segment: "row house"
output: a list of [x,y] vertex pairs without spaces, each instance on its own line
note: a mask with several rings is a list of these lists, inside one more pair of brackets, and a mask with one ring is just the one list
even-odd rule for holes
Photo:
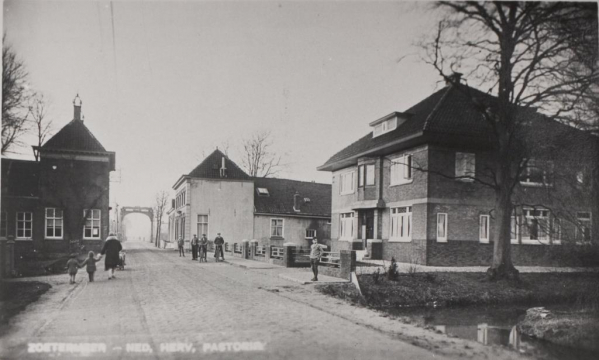
[[74,118],[40,147],[32,147],[38,156],[39,161],[31,161],[2,158],[0,239],[14,239],[16,259],[38,256],[42,254],[58,254],[73,251],[83,246],[89,250],[99,250],[109,231],[109,175],[115,168],[115,153],[106,150],[85,125],[81,113],[82,102],[78,96],[74,100]]
[[[334,155],[317,170],[332,172],[332,225],[331,234],[333,251],[352,249],[372,258],[431,265],[488,265],[492,259],[494,218],[494,192],[491,187],[493,162],[491,158],[489,128],[472,104],[472,97],[485,101],[497,101],[492,97],[460,83],[458,79],[405,111],[392,113],[370,123],[372,131]],[[558,246],[567,240],[571,243],[589,243],[597,230],[597,186],[591,186],[593,165],[596,173],[597,137],[556,122],[530,110],[519,115],[527,117],[523,133],[528,142],[551,143],[555,146],[539,146],[545,150],[527,159],[514,194],[514,210],[512,218],[512,252],[515,265],[551,263],[551,246]],[[593,158],[595,162],[584,163],[581,159]]]
[[264,245],[273,245],[282,246],[285,242],[307,247],[311,238],[330,239],[330,205],[331,185],[283,179],[251,177],[221,151],[217,149],[188,174],[180,177],[174,185],[175,197],[172,201],[172,208],[168,211],[169,221],[169,241],[174,242],[181,236],[188,243],[195,233],[198,237],[205,233],[211,241],[220,233],[228,243],[239,243],[243,240],[255,240]]

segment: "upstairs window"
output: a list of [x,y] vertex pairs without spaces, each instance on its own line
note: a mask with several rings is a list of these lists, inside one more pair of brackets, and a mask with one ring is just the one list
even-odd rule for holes
[[397,128],[397,118],[393,118],[381,122],[375,125],[374,126],[373,133],[373,137],[376,137],[384,134],[394,130]]
[[354,193],[355,189],[355,171],[349,171],[351,172],[347,172],[340,175],[340,194],[342,195]]
[[396,185],[408,183],[412,181],[412,155],[407,154],[392,160],[390,170],[390,185]]
[[271,237],[282,237],[284,236],[283,227],[284,220],[282,219],[271,219]]
[[542,161],[534,159],[530,159],[527,163],[525,168],[523,168],[520,177],[520,184],[528,186],[548,186],[552,184],[553,176],[553,170],[554,166],[552,161]]
[[257,188],[257,192],[259,196],[265,196],[265,197],[269,196],[269,192],[267,188],[259,188],[261,187]]
[[374,164],[371,164],[367,165],[360,165],[358,168],[358,187],[371,186],[375,185],[375,166]]
[[475,153],[467,153],[457,152],[455,160],[455,178],[461,181],[474,181],[473,177],[475,176]]

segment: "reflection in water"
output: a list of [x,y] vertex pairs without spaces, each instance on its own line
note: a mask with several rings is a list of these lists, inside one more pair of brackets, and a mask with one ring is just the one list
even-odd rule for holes
[[516,324],[524,317],[527,307],[510,306],[505,307],[450,309],[412,309],[384,310],[400,316],[408,316],[411,320],[423,325],[432,326],[439,332],[449,335],[478,342],[485,345],[498,345],[510,348],[522,354],[528,355],[538,359],[549,360],[576,359],[599,359],[598,354],[583,350],[567,348],[519,334]]

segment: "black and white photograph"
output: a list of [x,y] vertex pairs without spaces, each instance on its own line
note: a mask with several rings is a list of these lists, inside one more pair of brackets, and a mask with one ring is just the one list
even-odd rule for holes
[[599,358],[599,19],[597,1],[413,1],[237,0],[2,0],[2,102],[0,232],[0,359],[390,359],[593,360]]

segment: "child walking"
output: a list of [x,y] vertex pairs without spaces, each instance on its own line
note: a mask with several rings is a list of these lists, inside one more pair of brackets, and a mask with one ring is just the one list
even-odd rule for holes
[[66,265],[67,265],[68,271],[70,278],[70,284],[74,284],[75,282],[76,275],[79,267],[80,267],[79,263],[77,259],[77,255],[75,254],[71,254],[71,257],[68,261]]
[[94,276],[96,269],[96,262],[100,261],[103,255],[99,255],[96,259],[94,252],[90,251],[87,258],[81,265],[82,266],[86,265],[86,269],[89,276],[89,282],[93,282],[94,280]]

